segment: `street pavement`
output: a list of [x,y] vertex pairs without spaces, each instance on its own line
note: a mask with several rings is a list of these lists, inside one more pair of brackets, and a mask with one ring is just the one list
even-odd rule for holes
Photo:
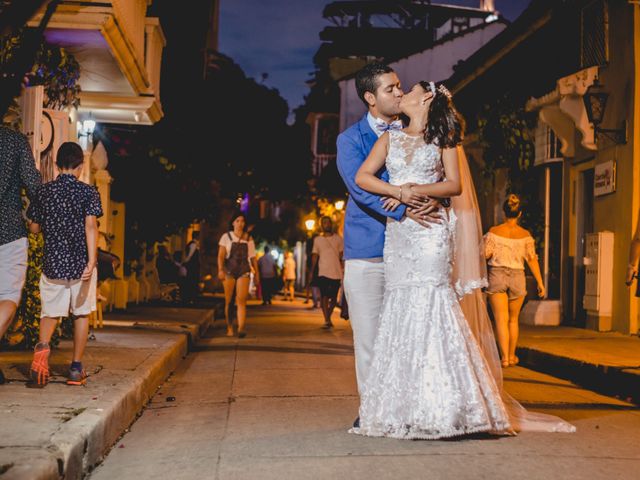
[[50,360],[52,378],[49,385],[42,389],[25,388],[32,353],[24,350],[4,351],[0,353],[0,363],[9,381],[0,387],[0,480],[79,479],[98,462],[136,417],[156,390],[187,355],[189,340],[194,340],[213,321],[213,313],[211,309],[131,307],[127,313],[105,315],[105,328],[95,330],[95,339],[88,343],[83,362],[90,376],[84,388],[66,386],[65,378],[72,354],[72,342],[64,339],[52,352]]
[[505,370],[507,390],[529,409],[559,415],[578,426],[575,434],[522,433],[516,437],[492,437],[485,435],[442,441],[408,441],[359,437],[346,432],[357,414],[358,401],[353,366],[351,325],[334,313],[334,330],[321,330],[321,314],[298,300],[293,304],[277,301],[271,307],[250,306],[247,338],[224,338],[224,324],[219,320],[159,390],[144,412],[91,475],[91,480],[120,479],[317,479],[334,478],[357,479],[498,479],[633,479],[640,470],[640,411],[634,405],[580,388],[570,382],[519,367]]

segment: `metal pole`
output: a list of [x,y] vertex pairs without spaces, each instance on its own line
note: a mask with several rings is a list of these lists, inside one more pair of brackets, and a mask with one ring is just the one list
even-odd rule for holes
[[545,208],[544,231],[544,252],[543,275],[545,287],[547,290],[545,297],[546,299],[548,297],[549,279],[549,252],[550,230],[550,211],[551,191],[550,193],[551,185],[551,169],[548,165],[545,169]]

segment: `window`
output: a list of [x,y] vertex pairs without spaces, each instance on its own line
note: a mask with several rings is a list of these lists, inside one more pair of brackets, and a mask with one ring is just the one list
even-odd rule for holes
[[581,24],[580,33],[581,37],[580,62],[582,68],[605,65],[608,61],[608,10],[606,0],[594,0],[586,4],[581,10]]
[[535,165],[540,165],[553,162],[560,161],[564,158],[560,150],[562,146],[560,140],[552,129],[547,125],[541,122],[540,121],[535,131]]

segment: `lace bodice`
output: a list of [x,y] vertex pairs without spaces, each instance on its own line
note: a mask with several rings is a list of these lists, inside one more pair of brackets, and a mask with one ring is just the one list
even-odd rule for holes
[[426,144],[422,136],[417,137],[409,135],[400,130],[389,130],[389,149],[386,161],[386,167],[390,177],[389,182],[394,185],[399,185],[410,182],[422,184],[428,184],[440,181],[444,176],[444,169],[441,159],[441,149],[435,144]]
[[488,259],[489,266],[496,267],[504,267],[519,270],[524,270],[524,261],[530,261],[537,258],[535,247],[535,241],[531,236],[515,239],[504,237],[488,232],[485,236],[485,253]]

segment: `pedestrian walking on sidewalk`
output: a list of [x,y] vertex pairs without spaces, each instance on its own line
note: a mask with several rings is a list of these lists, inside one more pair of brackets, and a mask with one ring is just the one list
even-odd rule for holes
[[285,298],[292,302],[294,301],[295,290],[296,270],[296,263],[292,252],[288,251],[285,256],[284,266],[283,270],[283,274],[284,288]]
[[74,314],[74,350],[67,381],[68,385],[83,385],[86,380],[86,374],[81,363],[88,336],[88,315],[96,309],[97,279],[97,251],[98,233],[97,220],[103,213],[99,194],[95,188],[78,180],[83,170],[84,153],[78,144],[66,141],[58,150],[56,162],[60,173],[56,179],[43,185],[28,210],[27,215],[33,221],[29,227],[33,233],[42,232],[44,239],[43,271],[40,282],[40,292],[42,305],[39,337],[30,371],[30,386],[43,387],[48,383],[49,375],[48,359],[50,352],[49,342],[56,327],[58,318]]
[[[2,338],[12,321],[21,298],[23,286],[25,282],[28,260],[28,246],[27,231],[22,215],[21,189],[25,187],[29,198],[32,202],[41,183],[41,176],[35,166],[35,162],[27,138],[22,134],[0,125],[0,339]],[[0,384],[4,383],[4,375],[0,369]]]
[[264,255],[258,260],[258,264],[260,277],[260,282],[262,293],[263,305],[270,305],[272,302],[272,297],[275,292],[275,281],[278,273],[276,262],[272,254],[269,246],[264,246]]
[[524,267],[524,263],[527,263],[537,283],[538,296],[544,299],[546,291],[541,275],[533,237],[527,230],[517,224],[522,214],[520,197],[511,193],[503,205],[505,223],[492,227],[485,237],[485,254],[489,266],[487,294],[495,320],[497,336],[503,367],[518,365],[519,359],[515,354],[519,332],[518,318],[525,298],[527,294]]
[[254,273],[256,284],[261,280],[256,259],[255,244],[253,239],[245,233],[246,220],[244,214],[238,212],[231,217],[230,231],[223,234],[219,242],[218,263],[218,277],[223,283],[225,298],[225,316],[227,324],[227,336],[234,336],[233,326],[229,309],[235,289],[236,308],[237,306],[238,337],[243,339],[246,335],[245,329],[246,315],[246,304],[249,290],[252,268]]
[[312,266],[311,271],[313,271],[317,263],[318,267],[318,285],[320,289],[321,297],[321,306],[324,318],[324,323],[323,328],[328,329],[333,327],[331,316],[336,305],[338,292],[341,285],[343,274],[343,241],[341,237],[333,231],[333,224],[330,217],[324,216],[321,221],[322,234],[314,239],[312,254]]
[[200,270],[200,247],[199,240],[200,232],[195,230],[192,234],[192,240],[187,244],[186,251],[186,256],[183,265],[186,269],[187,273],[184,284],[184,293],[182,297],[183,302],[193,304],[199,292]]
[[309,309],[314,309],[320,307],[320,292],[317,284],[318,274],[318,266],[316,263],[315,268],[312,269],[313,264],[311,251],[313,246],[313,242],[306,242],[308,245],[306,259],[307,259],[306,264],[307,278],[311,277],[311,280],[307,282],[305,290],[306,292],[304,304],[308,304],[311,297],[312,305]]

